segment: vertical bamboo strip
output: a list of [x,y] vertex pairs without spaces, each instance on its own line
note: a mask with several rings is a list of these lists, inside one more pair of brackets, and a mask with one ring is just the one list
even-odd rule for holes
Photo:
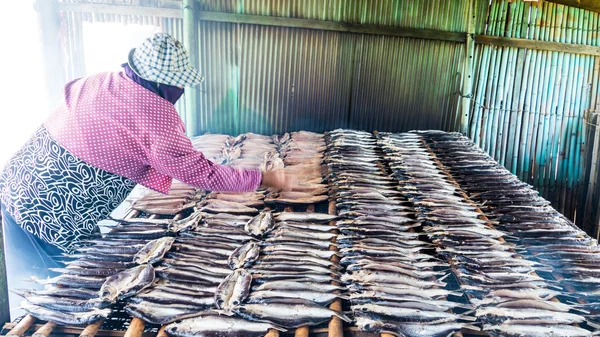
[[[503,150],[505,154],[505,166],[515,174],[518,161],[518,150],[520,130],[522,126],[522,118],[523,112],[521,99],[526,91],[524,83],[526,83],[528,71],[527,66],[527,54],[525,49],[516,49],[516,62],[514,86],[511,94],[512,100],[510,107],[511,112],[505,123],[506,127],[505,133],[507,141],[505,142]],[[514,37],[518,38],[522,38],[522,25],[524,12],[530,7],[525,3],[521,3],[517,17],[514,30]]]
[[[558,145],[561,133],[565,131],[561,129],[563,110],[564,107],[561,101],[561,96],[564,102],[565,81],[566,83],[564,64],[565,60],[568,56],[565,52],[556,53],[556,71],[552,83],[552,98],[550,102],[550,107],[549,132],[546,143],[547,161],[548,163],[544,177],[544,184],[548,198],[557,208],[558,204],[556,197],[557,182],[555,176],[556,168],[556,164],[558,160]],[[564,30],[565,22],[568,17],[564,12],[565,6],[557,5],[557,9],[552,37],[552,42],[564,42]]]
[[[517,67],[517,58],[518,48],[507,48],[508,62],[506,62],[506,80],[501,83],[505,87],[502,91],[501,101],[503,110],[500,115],[498,129],[498,140],[496,144],[496,157],[501,164],[507,167],[506,156],[510,120],[513,114],[512,109],[513,93],[515,82]],[[523,6],[523,2],[511,2],[509,6],[508,16],[505,37],[515,37],[515,26],[519,19],[519,14]]]

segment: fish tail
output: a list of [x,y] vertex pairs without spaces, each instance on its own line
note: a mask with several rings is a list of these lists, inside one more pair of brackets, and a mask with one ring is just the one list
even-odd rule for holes
[[466,312],[465,312],[459,316],[459,319],[466,321],[476,321],[477,319],[477,318],[473,316],[469,316],[475,312],[475,310],[471,310]]
[[7,289],[11,292],[21,297],[26,298],[32,294],[31,290],[25,289]]
[[442,277],[436,280],[439,281],[437,282],[442,281],[451,275],[451,273],[448,273]]
[[352,322],[352,319],[345,315],[344,313],[333,310],[335,316],[344,321],[348,323]]
[[477,326],[470,324],[466,324],[462,326],[462,329],[466,329],[476,331],[481,331],[481,328]]
[[600,324],[595,323],[587,321],[586,324],[598,330],[594,332],[593,331],[592,336],[596,336],[600,335]]

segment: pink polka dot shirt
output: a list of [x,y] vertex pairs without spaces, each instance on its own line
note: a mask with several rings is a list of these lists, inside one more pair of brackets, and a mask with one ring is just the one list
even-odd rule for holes
[[185,126],[171,103],[146,89],[126,77],[121,71],[117,73],[103,73],[72,81],[65,86],[65,104],[56,110],[45,123],[46,128],[57,142],[88,164],[112,173],[125,177],[154,190],[164,193],[168,193],[173,178],[198,188],[214,191],[252,191],[257,189],[261,182],[261,174],[259,170],[244,170],[216,164],[206,159],[202,153],[195,150],[190,140],[185,134]]

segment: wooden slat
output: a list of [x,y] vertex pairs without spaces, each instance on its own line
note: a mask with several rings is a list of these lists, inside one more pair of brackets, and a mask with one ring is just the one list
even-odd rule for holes
[[466,42],[466,33],[460,32],[453,32],[428,29],[420,29],[407,27],[387,26],[359,24],[333,21],[279,17],[229,13],[201,11],[198,15],[199,20],[208,21],[237,23],[299,28],[363,34],[383,35],[401,37],[438,40],[457,42]]
[[600,56],[600,47],[576,44],[565,43],[544,41],[538,41],[526,39],[513,38],[509,38],[497,36],[479,35],[475,35],[475,42],[478,44],[492,45],[496,46],[520,48],[561,52],[589,55]]
[[[328,327],[328,337],[344,337],[344,330],[343,321],[337,317],[333,317],[330,321]],[[336,299],[329,307],[330,309],[342,312],[342,303],[340,299]],[[337,213],[335,200],[330,200],[328,206],[328,213],[332,215],[336,215]],[[334,263],[339,263],[339,257],[334,255],[331,259]],[[331,221],[330,224],[332,227],[336,228],[336,221]],[[329,250],[337,251],[337,247],[331,245]],[[334,285],[339,285],[339,282],[334,282]]]
[[79,337],[95,337],[99,330],[99,329],[104,321],[100,321],[93,324],[87,326],[81,333]]
[[168,335],[165,330],[166,326],[167,325],[163,325],[158,332],[156,336],[157,337],[168,337]]
[[125,15],[129,16],[134,15],[173,18],[182,18],[182,11],[178,9],[164,8],[139,6],[110,5],[87,3],[75,3],[59,2],[58,7],[59,11],[68,12],[93,13],[97,13],[121,15]]
[[36,318],[30,315],[26,315],[7,335],[7,337],[12,337],[23,336],[25,333],[29,328],[36,320]]
[[302,326],[304,327],[297,328],[294,335],[296,337],[309,337],[309,327],[307,326]]
[[[545,1],[564,5],[592,11],[599,12],[600,12],[600,1],[596,0],[545,0]],[[540,0],[532,0],[535,1],[542,1]]]
[[56,323],[51,322],[47,322],[47,323],[37,330],[32,336],[33,337],[47,337],[51,334],[53,330],[57,325]]
[[129,327],[125,333],[124,337],[141,337],[145,327],[145,322],[142,320],[138,318],[133,318],[130,323]]
[[266,335],[264,336],[267,337],[279,337],[279,332],[278,330],[270,329]]

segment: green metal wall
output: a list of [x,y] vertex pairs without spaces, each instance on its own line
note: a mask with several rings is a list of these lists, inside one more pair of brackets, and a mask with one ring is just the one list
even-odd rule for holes
[[[293,28],[230,23],[199,22],[200,66],[206,77],[197,111],[187,111],[199,117],[199,125],[190,126],[194,134],[206,132],[228,133],[253,132],[268,134],[302,129],[320,132],[340,127],[347,127],[367,130],[402,131],[418,128],[455,129],[460,75],[464,46],[460,43]],[[227,1],[200,1],[200,9],[204,11],[300,18],[356,23],[432,29],[458,32],[465,31],[469,0],[438,1],[421,0],[413,1],[358,1],[350,0],[252,1],[231,0]],[[479,14],[479,31],[483,30],[484,16]],[[477,0],[485,13],[485,1]]]
[[[586,120],[592,107],[591,100],[598,95],[597,86],[592,85],[599,72],[595,57],[570,53],[478,45],[476,51],[476,70],[470,127],[470,137],[497,160],[523,180],[535,186],[543,197],[551,201],[559,211],[571,218],[575,217],[578,198],[582,195],[585,175]],[[532,3],[503,1],[493,1],[489,11],[486,30],[487,35],[598,46],[598,13],[545,2]]]

